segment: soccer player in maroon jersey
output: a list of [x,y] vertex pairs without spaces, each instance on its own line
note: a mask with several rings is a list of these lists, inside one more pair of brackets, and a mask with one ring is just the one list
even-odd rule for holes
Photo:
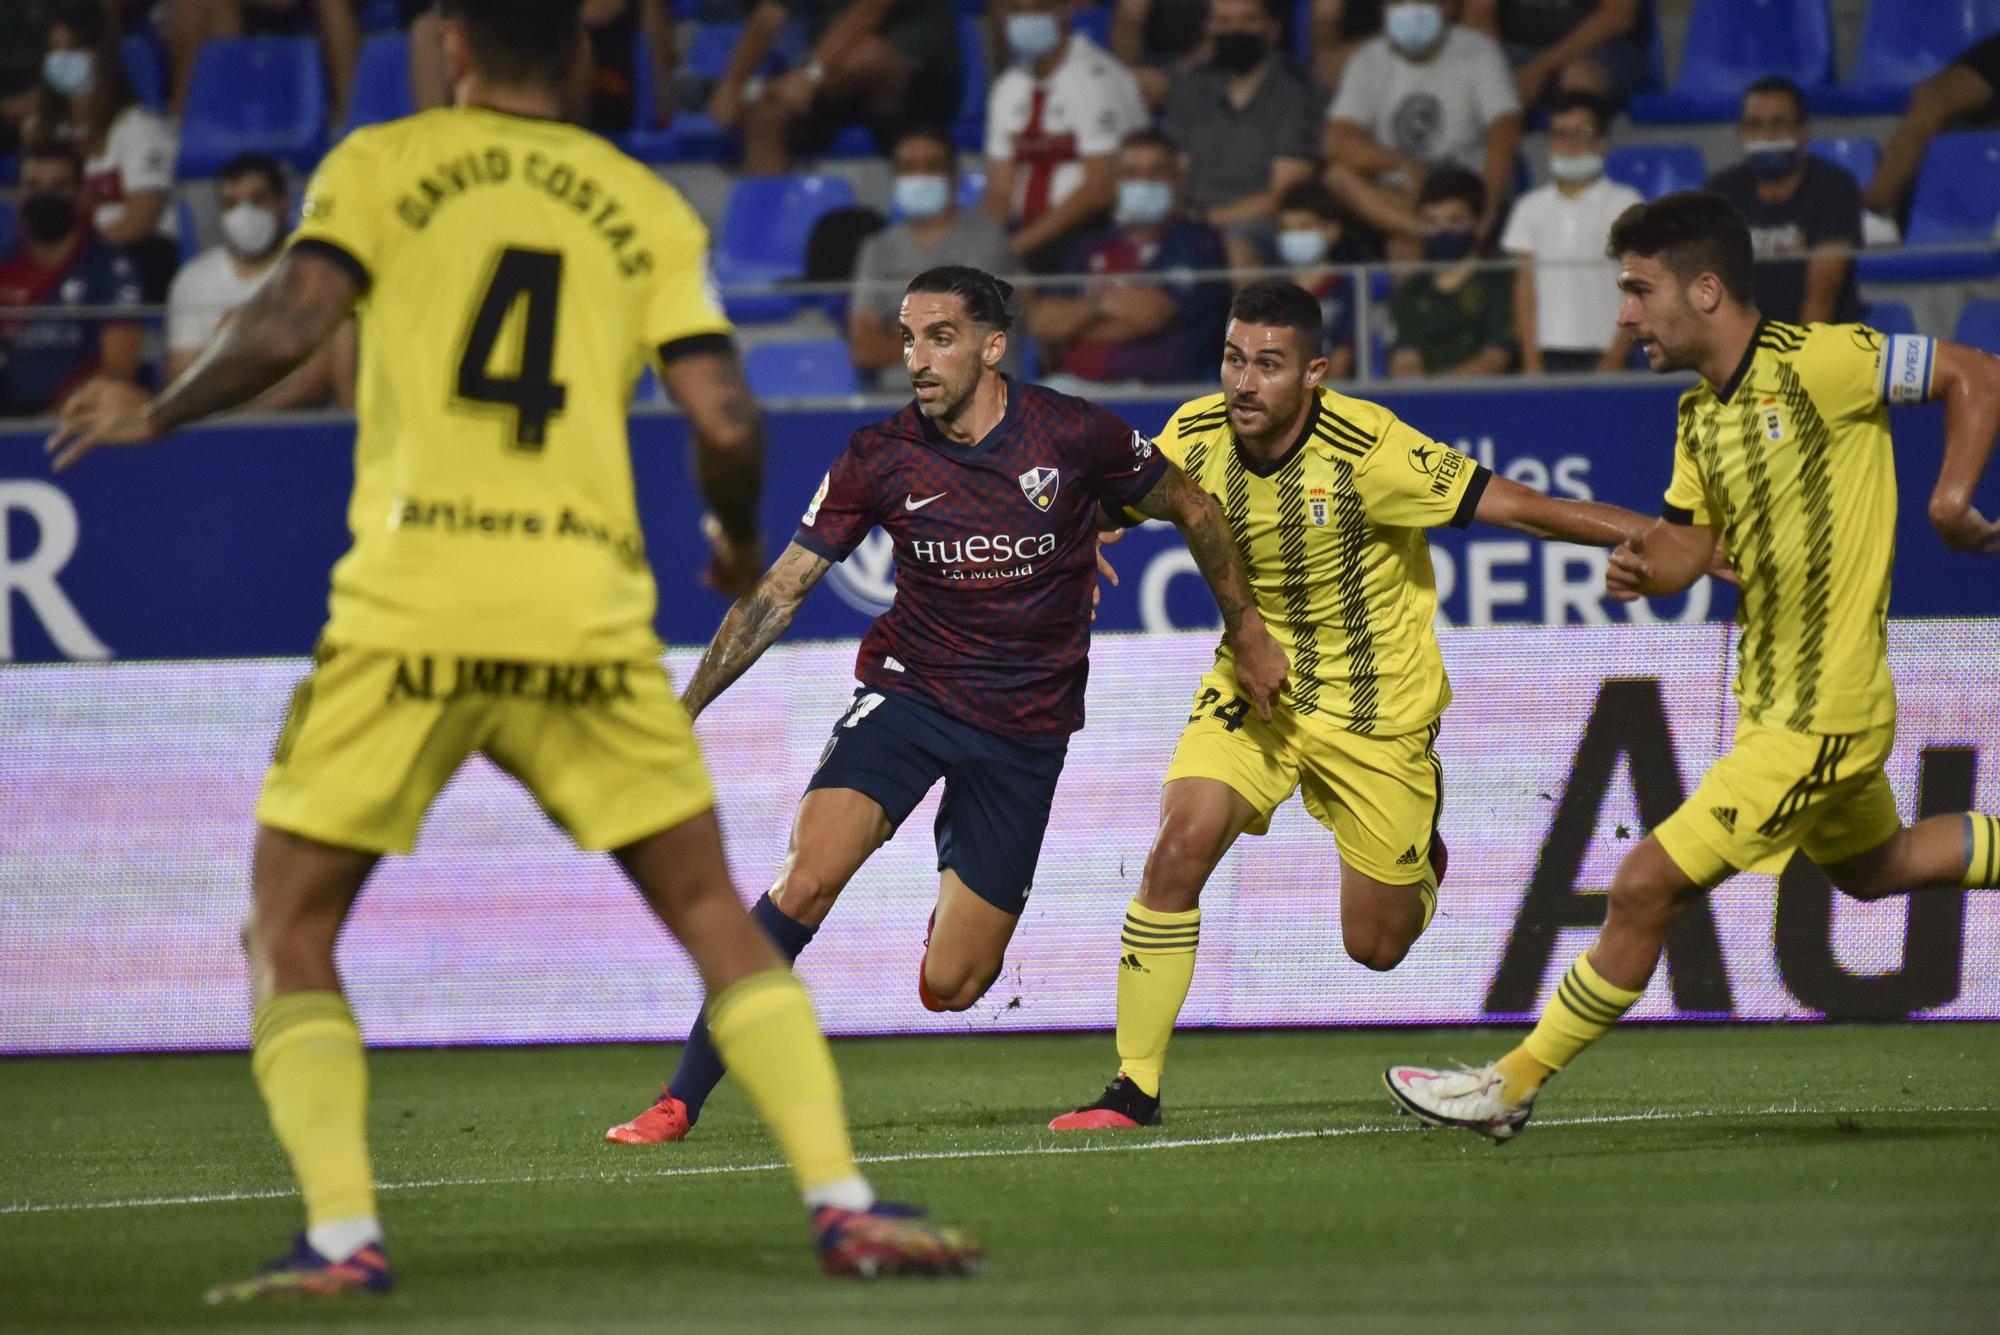
[[[807,592],[878,523],[893,538],[899,595],[860,643],[857,689],[798,808],[787,858],[775,884],[752,913],[788,959],[802,952],[851,878],[940,778],[946,783],[935,830],[941,888],[917,982],[923,1005],[937,1012],[969,1009],[996,979],[1029,891],[1070,735],[1082,726],[1100,502],[1176,523],[1221,609],[1244,691],[1265,717],[1283,686],[1289,665],[1261,619],[1219,506],[1120,417],[1085,401],[1013,381],[996,370],[1006,352],[1010,286],[975,268],[945,265],[918,275],[907,288],[899,321],[914,401],[883,422],[856,431],[808,506],[794,540],[749,595],[729,611],[681,698],[696,716],[781,636]],[[606,1133],[614,1143],[647,1144],[684,1138],[723,1069],[699,1018],[674,1076],[651,1109]]]

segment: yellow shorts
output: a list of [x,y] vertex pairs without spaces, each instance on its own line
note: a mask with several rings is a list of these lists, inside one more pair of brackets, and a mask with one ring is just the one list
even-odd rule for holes
[[1896,734],[1893,722],[1853,735],[1812,735],[1741,721],[1731,750],[1709,770],[1693,794],[1653,832],[1674,862],[1695,883],[1706,886],[1737,870],[1780,871],[1796,848],[1824,867],[1880,846],[1902,826],[1884,767]]
[[713,793],[692,729],[658,660],[575,663],[472,659],[321,642],[312,671],[296,690],[256,809],[259,822],[333,845],[386,853],[410,851],[427,808],[467,755],[481,751],[524,785],[556,823],[587,849],[617,848],[682,822],[713,806]]
[[1389,885],[1419,884],[1429,878],[1429,849],[1442,808],[1442,766],[1433,748],[1439,725],[1396,737],[1365,736],[1279,708],[1267,723],[1239,691],[1232,675],[1212,670],[1203,676],[1191,713],[1166,774],[1166,781],[1196,777],[1222,781],[1258,810],[1246,833],[1266,834],[1272,813],[1299,789],[1308,812],[1333,832],[1340,857],[1359,871]]

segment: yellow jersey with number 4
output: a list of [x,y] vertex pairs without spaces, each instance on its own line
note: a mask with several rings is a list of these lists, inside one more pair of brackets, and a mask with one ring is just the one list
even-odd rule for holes
[[657,654],[655,587],[638,523],[627,432],[627,406],[645,360],[712,346],[730,331],[708,278],[706,230],[678,192],[603,140],[572,125],[475,108],[445,108],[354,132],[326,157],[310,183],[294,246],[340,262],[360,284],[355,482],[348,515],[354,544],[334,569],[327,638],[339,642],[500,658],[571,661]]

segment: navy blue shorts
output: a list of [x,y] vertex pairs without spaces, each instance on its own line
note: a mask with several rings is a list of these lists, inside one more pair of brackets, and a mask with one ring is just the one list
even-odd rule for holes
[[1006,913],[1017,915],[1025,908],[1066,754],[1067,740],[1017,742],[958,720],[917,697],[863,687],[837,725],[807,789],[842,788],[857,790],[876,801],[897,828],[940,778],[946,783],[935,826],[939,870],[952,870],[975,894]]

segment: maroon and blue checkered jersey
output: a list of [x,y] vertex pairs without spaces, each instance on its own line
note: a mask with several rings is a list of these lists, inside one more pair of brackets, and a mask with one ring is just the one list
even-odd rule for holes
[[833,562],[842,561],[875,525],[883,526],[893,541],[897,593],[889,610],[873,622],[860,647],[856,674],[865,686],[920,695],[965,722],[1011,737],[1063,737],[1083,726],[1098,504],[1125,505],[1146,494],[1167,466],[1150,441],[1115,414],[1078,398],[1009,381],[1009,404],[1002,421],[975,446],[953,444],[912,403],[883,422],[855,431],[802,518],[795,542]]

